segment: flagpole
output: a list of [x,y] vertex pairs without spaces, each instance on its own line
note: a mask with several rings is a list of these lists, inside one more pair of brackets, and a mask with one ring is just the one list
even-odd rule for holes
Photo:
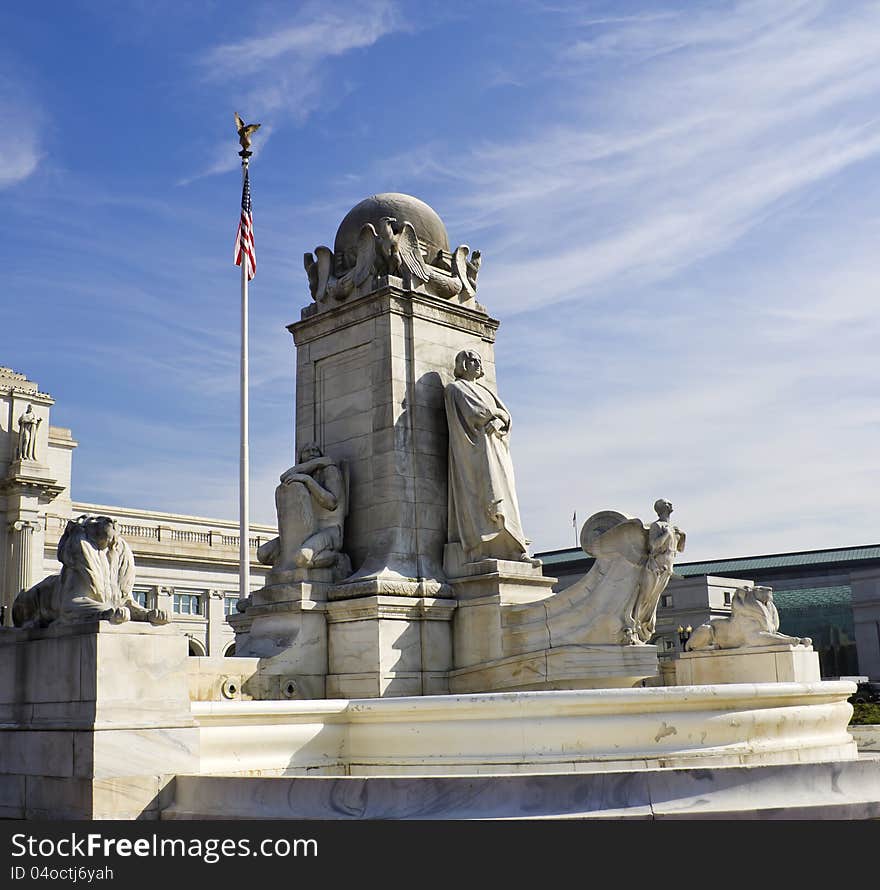
[[[240,569],[240,598],[245,599],[249,596],[250,576],[249,511],[249,456],[248,433],[249,424],[248,385],[248,288],[247,263],[243,256],[241,264],[241,308],[240,419]],[[248,173],[250,152],[243,148],[240,152],[242,172],[242,190]]]

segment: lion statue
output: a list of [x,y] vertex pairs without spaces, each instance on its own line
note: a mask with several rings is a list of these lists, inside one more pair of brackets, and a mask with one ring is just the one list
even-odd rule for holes
[[165,610],[145,610],[132,597],[135,574],[134,560],[130,547],[118,533],[113,518],[85,514],[68,522],[58,544],[57,557],[62,566],[61,573],[50,576],[17,596],[13,604],[13,624],[21,628],[43,628],[55,623],[73,623],[106,620],[118,624],[131,620],[148,622],[154,625],[167,624],[171,618]]
[[732,600],[730,617],[717,618],[696,628],[686,645],[687,651],[705,649],[728,649],[748,647],[759,647],[783,644],[809,646],[812,642],[811,638],[800,638],[779,633],[779,615],[772,596],[772,588],[760,586],[745,586],[737,589]]

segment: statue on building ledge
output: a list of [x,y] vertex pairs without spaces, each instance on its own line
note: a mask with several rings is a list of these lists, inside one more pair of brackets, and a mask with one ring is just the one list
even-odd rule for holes
[[16,450],[16,459],[26,461],[36,461],[36,444],[38,429],[43,420],[34,413],[32,404],[28,404],[26,410],[18,419],[19,434]]

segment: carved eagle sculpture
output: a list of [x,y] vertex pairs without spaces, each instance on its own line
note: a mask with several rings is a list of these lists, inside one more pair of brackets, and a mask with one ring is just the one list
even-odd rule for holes
[[380,221],[379,244],[390,274],[398,275],[402,278],[407,289],[412,289],[429,281],[431,277],[429,271],[424,262],[415,229],[411,223],[404,222],[399,233],[395,233],[393,226],[397,219],[383,216]]
[[[463,290],[468,297],[473,298],[476,292],[477,278],[481,262],[481,252],[475,249],[471,254],[468,245],[461,245],[455,251],[452,258],[453,271],[461,282]],[[467,257],[470,252],[470,259]]]
[[251,144],[250,136],[260,128],[261,124],[245,124],[237,112],[234,113],[236,126],[241,146],[243,151],[249,151]]
[[358,237],[356,257],[354,266],[338,278],[333,274],[334,260],[333,252],[326,246],[316,247],[314,253],[304,253],[304,266],[308,277],[311,294],[315,302],[323,302],[328,296],[340,301],[345,299],[358,288],[364,285],[376,273],[379,259],[377,248],[378,239],[376,231],[372,224],[366,223],[361,229]]

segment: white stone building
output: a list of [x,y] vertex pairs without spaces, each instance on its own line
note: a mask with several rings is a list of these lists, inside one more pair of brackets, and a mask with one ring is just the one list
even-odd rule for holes
[[[69,429],[50,425],[50,413],[54,400],[24,375],[0,366],[0,585],[3,623],[11,625],[11,604],[18,593],[61,568],[56,558],[57,544],[68,520],[85,513],[106,515],[115,519],[120,532],[133,549],[137,571],[135,597],[153,607],[168,610],[189,639],[190,655],[233,655],[234,633],[225,618],[239,599],[238,557],[239,535],[237,522],[81,502],[72,499],[72,457],[77,444]],[[251,588],[260,586],[267,569],[256,562],[256,547],[277,534],[272,526],[251,525]]]

